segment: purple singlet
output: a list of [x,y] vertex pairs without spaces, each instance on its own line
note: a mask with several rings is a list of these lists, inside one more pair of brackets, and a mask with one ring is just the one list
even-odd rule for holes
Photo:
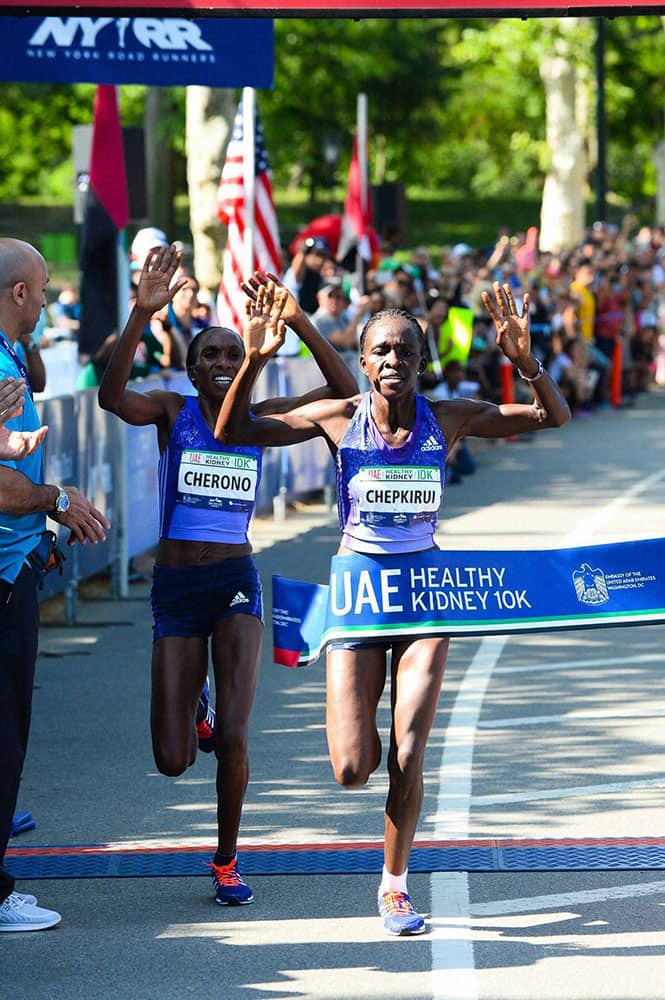
[[416,419],[407,441],[399,448],[390,447],[380,434],[370,413],[371,394],[366,392],[339,446],[336,460],[338,509],[343,545],[354,551],[381,554],[422,551],[432,547],[445,480],[446,441],[425,397],[416,394]]
[[246,543],[249,523],[253,512],[261,473],[262,452],[260,448],[244,447],[221,447],[202,417],[197,397],[187,396],[171,432],[168,443],[159,460],[160,520],[160,537],[164,538],[237,544]]

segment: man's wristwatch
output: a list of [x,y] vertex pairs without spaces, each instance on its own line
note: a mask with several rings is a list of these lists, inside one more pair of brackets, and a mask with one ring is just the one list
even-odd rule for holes
[[56,486],[58,492],[55,503],[55,512],[59,514],[65,513],[70,508],[70,498],[62,486]]

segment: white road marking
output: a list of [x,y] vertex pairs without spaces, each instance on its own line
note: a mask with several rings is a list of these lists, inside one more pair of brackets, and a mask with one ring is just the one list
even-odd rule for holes
[[[468,835],[471,795],[472,768],[475,734],[484,696],[492,673],[505,643],[505,637],[489,637],[482,641],[457,694],[445,738],[440,773],[435,835],[437,839],[462,838]],[[432,917],[432,1000],[478,1000],[471,923],[468,878],[467,873],[449,874],[434,873],[431,878]],[[563,546],[572,547],[583,544],[633,499],[665,478],[665,468],[636,483],[622,494],[581,521],[563,540]],[[442,914],[449,916],[456,932],[452,933]],[[457,806],[452,809],[447,808],[454,800]]]
[[588,903],[600,902],[651,895],[661,893],[665,894],[665,881],[648,882],[606,887],[590,890],[539,896],[497,900],[491,902],[470,904],[473,917],[487,917],[518,913],[530,913],[550,909],[556,909],[579,906]]
[[[660,777],[564,787],[513,793],[502,793],[491,795],[475,795],[472,801],[479,806],[496,805],[567,798],[579,796],[614,794],[637,789],[665,787],[665,774]],[[440,795],[440,801],[449,802],[455,814],[461,812],[465,801],[464,795],[444,794]],[[449,839],[462,839],[458,836]]]
[[[506,641],[505,637],[490,637],[482,641],[461,684],[452,711],[441,758],[439,793],[435,830],[435,839],[455,839],[468,837],[471,795],[472,767],[475,733],[484,696],[492,671],[500,656]],[[478,1000],[473,947],[470,925],[468,878],[466,873],[433,873],[430,881],[433,915],[445,914],[455,918],[455,934],[451,933],[451,925],[434,921],[431,926],[432,966],[432,1000]],[[458,799],[457,808],[450,808],[449,795]]]
[[615,518],[618,513],[632,500],[665,478],[665,468],[639,481],[600,509],[594,512],[580,522],[570,534],[564,540],[565,547],[572,547],[587,544],[589,536],[598,532],[606,523]]
[[526,665],[514,665],[502,667],[497,667],[493,673],[502,675],[524,673],[537,671],[543,674],[547,674],[552,671],[569,670],[584,670],[595,667],[618,666],[623,667],[633,664],[638,665],[644,663],[660,662],[664,659],[662,652],[652,654],[642,654],[634,656],[603,658],[596,658],[585,660],[570,660],[534,663]]
[[658,718],[665,714],[665,705],[660,703],[646,705],[637,705],[629,707],[602,709],[572,710],[568,712],[548,715],[508,717],[483,721],[478,724],[478,729],[496,729],[548,725],[554,724],[559,725],[587,721],[611,719],[616,722],[623,720]]

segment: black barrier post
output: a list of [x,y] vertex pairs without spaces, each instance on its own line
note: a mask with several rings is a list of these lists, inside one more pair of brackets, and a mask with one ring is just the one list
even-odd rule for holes
[[597,93],[596,104],[597,139],[596,192],[596,219],[601,222],[606,222],[606,150],[607,146],[605,100],[605,22],[603,17],[597,17],[596,22],[596,44],[595,48],[596,64],[596,89]]

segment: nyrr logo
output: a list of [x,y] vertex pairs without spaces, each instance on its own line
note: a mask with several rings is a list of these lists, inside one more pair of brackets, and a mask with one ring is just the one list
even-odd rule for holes
[[583,563],[581,567],[573,572],[572,577],[577,597],[580,603],[592,606],[602,605],[609,600],[609,594],[604,573],[600,568],[593,568],[587,563]]
[[138,45],[148,49],[154,48],[163,51],[183,52],[189,49],[208,53],[214,49],[203,37],[199,24],[184,19],[124,18],[47,17],[42,20],[28,42],[29,46],[36,48],[52,46],[62,49],[76,48],[93,49],[98,43],[98,36],[103,35],[103,41],[107,46],[122,49]]

